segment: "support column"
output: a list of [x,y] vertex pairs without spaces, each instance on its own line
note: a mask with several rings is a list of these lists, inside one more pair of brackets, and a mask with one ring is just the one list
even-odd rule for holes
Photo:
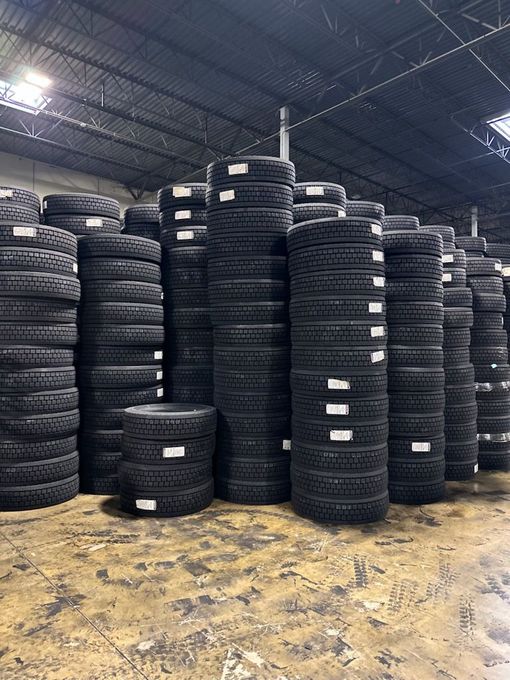
[[280,158],[284,160],[289,160],[290,148],[290,134],[288,128],[290,120],[289,107],[287,106],[282,106],[279,111],[280,113]]
[[471,207],[471,236],[478,236],[478,206],[474,205],[472,206]]

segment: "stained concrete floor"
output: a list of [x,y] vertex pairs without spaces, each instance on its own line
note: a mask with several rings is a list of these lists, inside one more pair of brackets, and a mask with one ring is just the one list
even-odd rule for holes
[[475,482],[450,485],[446,502],[422,507],[392,506],[385,522],[361,527],[321,527],[295,516],[288,505],[253,508],[236,506],[217,501],[202,514],[173,520],[135,519],[118,511],[116,498],[81,496],[67,504],[39,511],[0,515],[0,680],[134,680],[145,679],[200,680],[395,680],[446,679],[508,680],[510,673],[510,473],[480,473]]

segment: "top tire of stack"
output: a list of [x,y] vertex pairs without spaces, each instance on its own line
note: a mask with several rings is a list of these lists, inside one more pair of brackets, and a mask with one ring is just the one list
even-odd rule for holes
[[136,437],[171,441],[177,439],[195,438],[207,436],[216,431],[216,409],[211,406],[197,404],[159,403],[130,407],[125,410],[123,416],[123,429],[125,434]]
[[457,236],[455,240],[457,248],[465,250],[467,253],[472,252],[476,252],[485,253],[487,248],[487,243],[485,237],[465,236]]
[[311,246],[331,244],[342,244],[347,242],[371,244],[381,246],[382,229],[379,223],[368,218],[338,217],[332,217],[298,223],[290,227],[287,233],[287,246],[289,252]]
[[176,208],[189,206],[202,207],[205,205],[205,199],[207,184],[203,183],[183,183],[162,187],[158,192],[158,203],[160,211],[171,210]]
[[243,156],[220,160],[210,163],[207,169],[207,184],[213,187],[226,186],[232,184],[238,184],[242,182],[271,183],[282,184],[292,188],[295,183],[295,167],[292,162],[274,157],[260,156]]
[[79,193],[70,193],[66,194],[51,194],[44,197],[43,202],[43,208],[45,215],[64,214],[72,214],[89,215],[109,217],[120,221],[120,207],[118,202],[114,199],[93,194]]
[[383,219],[382,227],[385,231],[402,230],[416,230],[419,228],[420,224],[418,217],[410,215],[386,215]]
[[443,239],[443,244],[449,244],[453,249],[455,246],[455,232],[453,227],[445,225],[424,225],[419,228],[427,233],[432,233],[441,235]]
[[0,186],[0,214],[1,212],[1,205],[12,204],[28,207],[39,215],[40,205],[39,198],[36,193],[25,189],[14,187]]
[[126,226],[144,224],[155,224],[159,226],[159,209],[158,204],[154,203],[155,204],[139,204],[126,208],[124,215],[124,225]]
[[385,215],[385,209],[383,205],[375,202],[356,200],[348,200],[346,204],[346,215],[353,217],[365,217],[375,219],[382,223]]
[[77,241],[76,236],[66,231],[55,227],[30,223],[18,223],[4,222],[0,221],[0,246],[6,246],[10,247],[15,246],[37,247],[47,250],[51,250],[70,255],[76,258],[77,254]]
[[206,207],[208,211],[224,211],[239,207],[252,207],[257,208],[261,207],[280,208],[291,211],[293,206],[293,192],[292,187],[284,184],[278,184],[274,182],[248,182],[244,181],[239,183],[233,182],[228,185],[211,185],[206,192]]
[[303,183],[297,183],[294,188],[294,205],[313,202],[314,203],[325,203],[332,204],[345,209],[347,200],[344,187],[338,184],[327,182],[305,182]]
[[410,254],[414,255],[421,254],[429,254],[442,258],[443,251],[442,238],[439,234],[432,234],[418,230],[419,231],[392,231],[383,233],[383,244],[386,255],[401,254]]
[[86,258],[105,257],[109,257],[133,259],[156,263],[159,264],[161,260],[161,248],[160,244],[152,240],[136,236],[121,234],[98,234],[81,238],[79,242],[78,251],[80,259]]

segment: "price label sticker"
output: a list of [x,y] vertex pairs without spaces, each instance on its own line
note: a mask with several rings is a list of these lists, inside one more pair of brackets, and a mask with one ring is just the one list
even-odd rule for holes
[[451,273],[444,273],[442,277],[442,281],[445,282],[450,282],[452,281],[452,277]]
[[328,378],[328,389],[335,390],[350,390],[350,381],[333,378]]
[[378,351],[371,353],[371,362],[373,363],[377,363],[384,360],[385,356],[385,354],[383,350],[379,351]]
[[234,164],[229,164],[228,167],[228,174],[231,175],[247,174],[248,172],[248,163],[238,163]]
[[376,327],[371,327],[371,337],[383,337],[385,334],[385,330],[384,326],[374,326]]
[[12,198],[13,196],[13,190],[11,189],[0,189],[0,198]]
[[352,441],[353,437],[353,430],[330,430],[330,441]]
[[384,262],[384,255],[383,251],[378,251],[374,250],[373,252],[372,250],[372,258],[374,262]]
[[412,452],[430,452],[431,448],[431,446],[430,442],[412,442],[412,444],[411,448]]
[[326,415],[349,415],[349,404],[326,404]]
[[174,198],[191,197],[192,195],[192,191],[191,187],[183,186],[174,186],[172,189],[172,194]]
[[371,226],[371,230],[373,234],[380,236],[382,236],[382,228],[380,225],[376,224],[372,224]]
[[179,211],[175,211],[175,213],[174,217],[176,221],[178,220],[182,220],[191,219],[191,210],[177,210]]
[[183,240],[193,240],[194,238],[194,231],[190,230],[187,230],[183,231],[177,231],[176,234],[176,240],[180,241]]
[[157,397],[162,397],[164,392],[164,389],[162,388],[158,388],[157,391]]
[[373,279],[373,283],[374,287],[380,287],[380,288],[384,287],[385,283],[385,278],[380,276],[374,276]]
[[236,190],[232,189],[231,190],[227,190],[219,192],[219,201],[221,202],[230,201],[235,199],[235,191]]
[[28,227],[14,226],[12,232],[13,236],[33,237],[37,237],[37,228],[33,227]]
[[378,314],[382,313],[383,309],[383,307],[382,303],[378,302],[370,302],[369,305],[369,313],[378,313]]
[[168,458],[185,457],[185,446],[174,446],[172,447],[164,447],[162,451],[163,455],[163,458]]
[[137,509],[145,510],[150,511],[155,511],[157,508],[157,504],[156,500],[148,499],[136,499],[135,503]]
[[282,443],[282,450],[286,451],[290,451],[291,449],[291,440],[287,439],[284,439]]
[[85,223],[87,227],[101,227],[103,226],[103,222],[102,218],[86,218]]
[[160,359],[159,360],[163,358],[163,351],[155,351],[154,354],[154,359],[156,360]]
[[325,187],[319,186],[307,186],[305,189],[305,194],[308,196],[323,196],[325,195],[324,188]]

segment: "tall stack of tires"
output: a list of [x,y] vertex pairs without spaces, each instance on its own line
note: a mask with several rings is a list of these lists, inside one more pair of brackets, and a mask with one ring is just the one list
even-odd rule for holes
[[209,312],[207,284],[207,235],[205,202],[206,183],[172,185],[162,188],[158,194],[160,214],[160,237],[163,253],[162,268],[164,295],[166,340],[164,368],[165,378],[165,400],[171,402],[213,404],[213,381],[212,330]]
[[[504,321],[504,327],[507,333],[507,338],[509,338],[510,328],[510,244],[506,243],[487,243],[487,247],[486,252],[488,257],[500,259],[502,266],[503,288],[506,300],[506,310],[503,317]],[[500,360],[505,360],[505,356],[503,352],[500,355]],[[510,338],[509,340],[508,346],[510,352]]]
[[292,163],[274,157],[248,156],[214,162],[208,168],[207,208],[209,297],[214,336],[214,398],[218,413],[218,437],[215,476],[216,495],[227,501],[252,504],[273,504],[290,499],[290,428],[288,282],[286,262],[286,234],[293,221],[292,211],[295,170]]
[[508,344],[507,333],[503,326],[503,315],[506,309],[501,261],[495,258],[485,257],[470,257],[467,261],[467,284],[471,289],[473,299],[474,323],[471,338],[471,360],[474,365],[477,391],[478,416],[477,421],[479,448],[478,462],[481,469],[501,469],[506,470],[510,468],[510,368],[508,364]]
[[39,224],[39,199],[32,191],[0,186],[0,511],[38,508],[63,502],[74,497],[79,492],[77,434],[79,423],[78,399],[73,362],[77,333],[76,319],[80,290],[77,274],[77,237],[58,229]]
[[386,262],[386,277],[388,336],[388,385],[390,409],[389,459],[388,464],[390,502],[416,504],[433,502],[443,498],[445,486],[445,438],[444,434],[445,380],[443,365],[443,334],[442,237],[437,234],[429,234],[416,229],[384,231],[383,240]]
[[296,224],[288,232],[289,268],[291,292],[290,308],[292,351],[291,387],[292,391],[292,503],[296,513],[317,521],[351,523],[375,521],[384,518],[388,505],[388,459],[387,334],[385,310],[384,263],[381,221],[360,217],[342,217],[313,220]]
[[137,204],[126,208],[124,214],[124,225],[122,231],[123,234],[137,236],[154,240],[159,242],[160,237],[159,214],[159,209],[158,204]]
[[477,417],[476,390],[474,379],[474,369],[470,359],[471,328],[473,324],[472,297],[471,291],[466,284],[466,256],[463,250],[455,248],[455,234],[452,227],[440,225],[427,225],[421,229],[427,232],[440,234],[443,238],[444,336],[443,344],[445,377],[445,477],[446,481],[459,481],[471,479],[478,471],[478,447],[476,421]]
[[142,405],[126,409],[123,416],[122,457],[119,467],[121,509],[132,514],[144,516],[171,517],[195,513],[207,507],[213,501],[213,457],[215,445],[216,415],[214,407],[206,405],[164,404]]
[[345,216],[346,198],[345,189],[340,185],[327,182],[307,182],[295,184],[293,195],[294,204],[293,211],[294,223],[330,217],[340,217]]
[[69,231],[78,236],[106,233],[120,233],[121,229],[119,203],[114,199],[93,194],[68,193],[66,194],[53,194],[45,196],[43,200],[43,210],[45,224],[53,226]]
[[89,493],[106,494],[118,492],[118,480],[117,467],[121,449],[122,412],[127,407],[161,401],[163,397],[163,372],[162,365],[164,333],[160,278],[160,245],[151,240],[122,234],[83,236],[79,241],[79,269],[82,286],[82,298],[80,311],[79,385],[80,389],[81,421],[79,441],[81,491]]

